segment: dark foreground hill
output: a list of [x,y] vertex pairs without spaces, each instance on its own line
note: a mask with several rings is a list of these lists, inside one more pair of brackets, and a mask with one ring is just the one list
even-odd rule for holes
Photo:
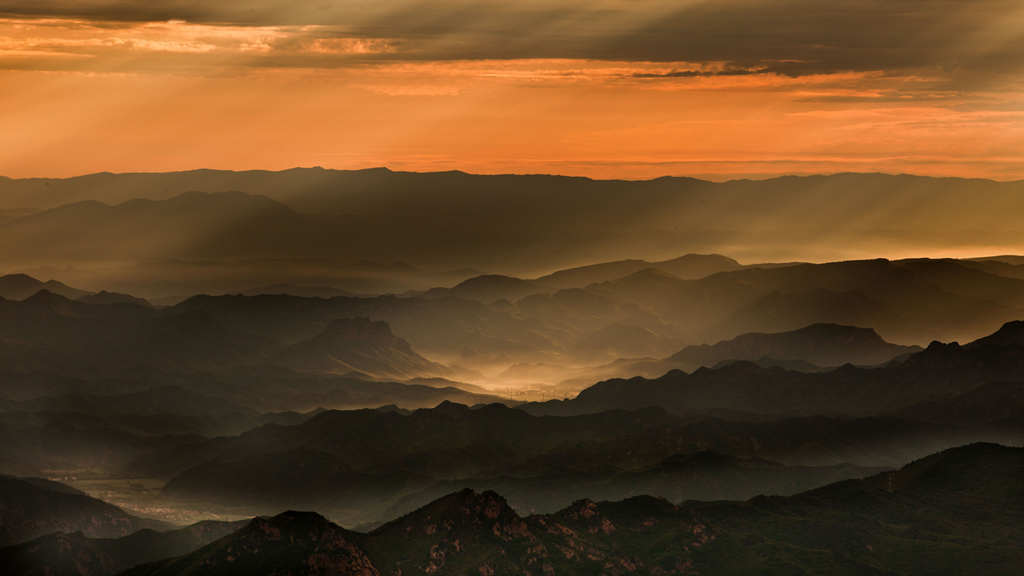
[[60,532],[46,535],[25,543],[0,549],[0,573],[8,575],[73,576],[101,576],[117,573],[140,564],[185,554],[242,528],[247,522],[227,522],[205,521],[182,528],[163,532],[150,529],[141,530],[120,538],[91,538],[80,532]]
[[133,516],[115,506],[94,498],[64,484],[36,478],[19,478],[0,475],[0,546],[22,542],[53,532],[80,532],[89,537],[114,537],[123,536],[144,528],[165,527],[162,523]]
[[820,574],[1019,574],[1024,565],[1024,484],[1024,449],[976,443],[946,451],[909,464],[898,471],[839,483],[791,497],[758,497],[745,502],[679,503],[642,496],[618,502],[579,501],[555,514],[521,517],[496,492],[456,492],[366,534],[347,532],[315,514],[290,512],[268,519],[256,519],[245,528],[182,557],[141,566],[126,573],[131,575],[222,574],[254,573],[367,575],[380,574]]
[[364,551],[356,544],[358,535],[336,526],[316,513],[289,511],[271,518],[256,518],[240,530],[185,556],[129,570],[126,574],[174,575],[181,574],[204,575],[237,574],[310,574],[374,576],[380,574]]

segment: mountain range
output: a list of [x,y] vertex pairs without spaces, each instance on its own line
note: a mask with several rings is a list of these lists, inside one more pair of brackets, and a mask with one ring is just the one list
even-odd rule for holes
[[[351,292],[421,290],[436,286],[450,272],[469,268],[499,274],[537,275],[590,263],[634,258],[638,254],[669,258],[683,251],[710,252],[727,247],[742,260],[753,262],[935,252],[1019,248],[1020,231],[1011,215],[1021,210],[1021,183],[874,174],[843,174],[715,183],[687,178],[663,178],[647,181],[606,181],[543,175],[475,175],[457,172],[411,173],[381,169],[338,171],[313,168],[271,172],[198,171],[157,174],[97,174],[67,179],[0,179],[0,211],[13,215],[0,232],[1,265],[26,271],[68,269],[65,281],[158,299],[163,296],[224,290],[239,291],[262,284],[305,283],[335,286]],[[366,260],[383,264],[405,263],[419,270],[365,270],[357,264]],[[849,216],[862,206],[873,206],[872,218],[853,219]],[[494,269],[494,254],[501,254],[501,269]]]
[[[510,301],[504,289],[465,292],[458,287],[394,296],[313,298],[285,295],[197,295],[171,307],[155,308],[123,296],[116,299],[119,306],[87,305],[115,299],[102,293],[69,302],[46,290],[21,301],[0,301],[0,313],[8,329],[0,353],[11,359],[6,369],[75,375],[123,373],[124,366],[207,371],[229,367],[276,364],[327,373],[357,372],[387,380],[438,376],[492,386],[535,386],[571,383],[547,392],[548,397],[575,391],[607,376],[654,375],[672,368],[691,369],[728,360],[743,359],[805,370],[845,363],[870,364],[894,357],[898,351],[872,338],[907,347],[935,341],[974,340],[1024,315],[1024,280],[981,269],[974,260],[873,260],[730,269],[696,279],[686,280],[652,267],[625,276],[580,287],[540,291]],[[329,343],[340,334],[336,322],[361,319],[387,323],[394,336],[408,343],[417,359],[395,338],[376,351],[353,352],[351,359]],[[693,346],[679,357],[654,365],[605,366],[624,359],[665,358]],[[796,331],[824,324],[871,328],[876,336],[817,326],[815,335]],[[537,379],[522,371],[524,366],[546,367]],[[817,334],[835,350],[814,350]],[[771,347],[770,339],[791,349],[786,356]],[[714,344],[756,332],[775,336],[746,336],[730,344]],[[514,285],[535,288],[532,280],[515,280]],[[116,355],[104,344],[118,342]],[[710,257],[712,262],[725,263],[727,259]],[[802,337],[804,350],[794,350]]]
[[538,414],[576,414],[655,406],[680,414],[699,414],[717,410],[728,410],[767,415],[829,414],[851,416],[863,416],[957,396],[985,384],[1017,381],[1024,370],[1024,322],[1014,321],[1006,324],[995,333],[965,345],[934,342],[926,349],[908,356],[903,361],[877,367],[844,366],[825,372],[798,372],[776,367],[762,367],[750,362],[736,362],[716,368],[701,368],[691,373],[675,370],[653,380],[638,378],[605,380],[584,390],[573,399],[552,401],[533,405],[527,409]]
[[[192,551],[138,565],[123,575],[232,574],[260,572],[370,575],[383,574],[549,573],[572,574],[744,574],[753,569],[770,574],[831,573],[906,573],[959,574],[983,567],[986,574],[1015,574],[1024,559],[1019,544],[1024,517],[1024,492],[1017,480],[1024,472],[1024,449],[988,444],[972,444],[946,450],[880,474],[839,482],[788,497],[760,496],[744,501],[680,502],[642,496],[614,502],[583,499],[550,514],[520,515],[498,493],[464,490],[452,493],[365,533],[346,530],[315,513],[291,511],[255,519],[214,540],[228,525],[216,524],[161,534],[145,532],[110,542],[73,535],[59,535],[0,550],[0,566],[11,567],[10,574],[107,575],[116,573],[125,563],[191,543]],[[54,542],[65,543],[60,555],[47,558],[37,551]],[[73,554],[88,561],[73,565],[63,559]],[[93,559],[99,552],[107,554],[105,565]]]
[[20,478],[0,475],[0,546],[19,543],[53,532],[78,532],[92,538],[106,538],[124,536],[145,528],[166,528],[167,524],[134,516],[117,507],[89,496],[67,485],[39,478]]

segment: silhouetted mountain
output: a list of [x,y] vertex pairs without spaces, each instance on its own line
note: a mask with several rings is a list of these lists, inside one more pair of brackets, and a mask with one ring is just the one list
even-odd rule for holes
[[72,288],[54,280],[43,282],[24,274],[11,274],[0,277],[0,298],[12,300],[24,300],[43,290],[73,299],[89,296],[89,292]]
[[91,304],[128,304],[147,307],[152,305],[144,299],[135,297],[130,295],[104,291],[93,294],[89,294],[76,299],[80,301]]
[[538,462],[545,462],[549,470],[524,478],[518,470],[510,475],[497,478],[464,478],[457,480],[435,482],[424,489],[401,498],[387,511],[392,515],[411,510],[460,487],[469,487],[477,491],[492,490],[507,497],[509,504],[520,512],[545,513],[561,509],[584,496],[591,499],[618,500],[641,495],[653,495],[675,501],[698,500],[746,499],[759,494],[789,495],[840,480],[861,477],[878,472],[883,467],[862,467],[844,464],[829,466],[789,466],[750,456],[734,456],[708,450],[672,455],[650,466],[620,471],[610,469],[574,471],[569,463],[575,455],[571,452],[560,455],[565,462],[559,462],[551,455],[543,455],[532,466],[539,469]]
[[[343,171],[316,169],[234,172],[204,170],[162,174],[97,174],[68,179],[0,180],[0,210],[36,213],[7,222],[0,234],[0,253],[10,262],[58,266],[69,260],[115,262],[119,265],[90,269],[78,265],[68,282],[103,286],[151,298],[173,289],[177,294],[240,290],[255,285],[314,281],[358,292],[429,288],[407,274],[388,273],[389,281],[358,283],[337,282],[363,273],[339,272],[338,264],[362,260],[411,262],[425,270],[482,269],[523,276],[589,261],[615,261],[640,255],[664,257],[687,250],[710,252],[726,247],[743,261],[801,257],[819,259],[850,254],[850,246],[883,254],[1018,245],[1019,230],[1010,215],[1021,210],[1020,183],[864,174],[780,178],[716,183],[686,178],[661,178],[649,181],[604,181],[554,176],[474,175],[457,172],[417,174],[380,169]],[[850,219],[850,213],[871,205],[874,218]],[[860,325],[878,325],[836,318],[821,320]],[[502,270],[493,270],[495,254],[501,254]],[[740,331],[789,329],[785,327],[752,327]],[[915,218],[905,218],[906,206],[915,206]],[[432,285],[450,285],[460,277]]]
[[[749,415],[733,414],[734,422],[720,419],[683,420],[656,409],[565,417],[537,417],[498,405],[471,408],[445,402],[434,409],[411,412],[371,410],[321,413],[296,426],[264,426],[238,436],[188,444],[187,449],[158,449],[129,468],[131,474],[171,476],[163,495],[191,506],[227,506],[239,514],[257,514],[285,508],[315,508],[350,523],[375,523],[393,514],[405,512],[461,486],[502,491],[519,510],[552,511],[580,497],[621,498],[643,493],[677,499],[745,498],[760,493],[789,494],[840,479],[859,476],[946,447],[977,440],[1024,441],[1024,428],[937,424],[898,417],[849,419],[817,417],[753,421]],[[717,452],[719,461],[688,455]]]
[[50,534],[25,543],[0,549],[0,572],[12,576],[110,576],[137,565],[189,553],[211,542],[234,532],[243,527],[244,522],[226,522],[206,521],[163,533],[146,528],[120,538],[90,538],[80,532]]
[[821,367],[831,367],[849,364],[868,366],[882,364],[898,356],[920,351],[917,346],[900,346],[886,342],[873,329],[829,324],[815,324],[794,331],[774,334],[746,334],[712,345],[690,346],[668,358],[668,362],[686,370],[692,370],[702,366],[711,367],[725,361],[736,360],[757,361],[767,358],[777,361],[800,361]]
[[610,300],[635,302],[667,323],[680,326],[681,335],[712,341],[749,332],[775,332],[793,330],[818,322],[871,327],[890,339],[920,341],[924,332],[932,335],[929,339],[975,338],[1022,314],[1022,280],[988,274],[951,260],[876,260],[797,265],[773,268],[750,268],[717,274],[700,280],[684,281],[647,271],[590,288]]
[[[1024,553],[1017,544],[1024,535],[1024,492],[1018,480],[1024,472],[1024,449],[977,443],[933,455],[894,471],[861,480],[848,480],[790,497],[758,497],[746,502],[689,502],[679,505],[646,496],[615,502],[580,501],[554,514],[520,517],[498,493],[465,490],[450,494],[366,534],[348,533],[314,514],[290,512],[268,519],[256,519],[247,528],[187,555],[135,569],[129,574],[224,574],[256,570],[284,573],[308,572],[311,566],[337,574],[508,574],[512,573],[621,574],[748,573],[752,569],[782,574],[841,572],[958,574],[982,566],[987,574],[1015,574],[1024,561]],[[720,460],[704,453],[695,458]]]
[[750,333],[711,345],[689,346],[667,358],[657,359],[648,357],[620,359],[610,363],[582,370],[565,384],[582,383],[586,387],[591,381],[638,376],[657,378],[672,370],[692,371],[700,367],[721,368],[738,361],[752,363],[765,368],[780,368],[791,371],[806,372],[817,372],[845,364],[869,366],[900,359],[922,349],[916,346],[901,346],[885,342],[874,330],[830,324],[817,324],[793,331],[773,334]]
[[[449,386],[410,384],[297,374],[291,372],[261,369],[225,377],[193,374],[176,378],[154,378],[155,383],[166,379],[174,385],[121,394],[70,394],[9,403],[0,412],[0,442],[9,447],[0,454],[0,470],[31,476],[55,469],[86,469],[114,474],[137,474],[141,472],[134,463],[152,453],[190,451],[207,436],[234,434],[268,423],[297,425],[323,411],[317,407],[362,408],[395,404],[413,409],[451,400],[473,404],[498,401],[498,397],[465,391]],[[146,474],[169,475],[179,472],[172,460],[146,468]],[[294,407],[307,413],[289,412],[259,413],[281,407]],[[119,383],[100,382],[114,387]]]
[[281,296],[252,297],[251,314],[242,315],[230,298],[208,300],[207,305],[195,300],[165,310],[143,306],[114,306],[67,299],[44,290],[22,302],[0,302],[0,355],[8,372],[90,379],[115,378],[142,371],[207,371],[222,372],[248,366],[286,365],[305,372],[336,373],[361,372],[380,379],[446,375],[449,371],[415,353],[406,341],[391,334],[386,323],[353,317],[366,308],[362,302],[342,299],[337,302]]
[[18,478],[0,475],[0,545],[16,544],[53,532],[80,532],[91,537],[120,537],[147,527],[164,527],[162,523],[133,516],[110,504],[90,497],[84,493],[63,484],[36,478]]
[[701,368],[691,373],[675,370],[653,380],[639,378],[603,381],[581,392],[575,399],[549,402],[528,407],[533,413],[574,414],[656,406],[681,414],[699,414],[717,410],[731,410],[761,414],[817,414],[870,415],[964,392],[984,383],[1014,381],[1024,374],[1024,322],[1011,322],[995,333],[965,346],[935,343],[897,363],[874,368],[862,368],[846,365],[828,372],[804,373],[762,367],[750,362],[735,362],[713,369]]
[[294,252],[298,242],[316,240],[303,218],[285,206],[264,197],[228,192],[213,194],[189,192],[163,200],[132,199],[113,206],[94,201],[70,204],[28,216],[7,224],[0,236],[0,243],[8,254],[27,260],[37,259],[113,260],[127,258],[245,258],[283,256]]
[[[899,245],[903,237],[933,246],[974,241],[979,246],[1012,245],[1016,231],[1005,217],[1019,209],[1019,183],[869,174],[847,174],[714,183],[684,178],[663,178],[647,181],[604,181],[554,176],[475,175],[458,172],[408,173],[380,169],[340,171],[311,168],[273,172],[261,171],[233,172],[206,170],[159,174],[96,174],[67,179],[4,180],[0,182],[4,209],[41,210],[90,199],[115,204],[138,198],[161,201],[191,191],[214,193],[236,190],[270,197],[306,214],[358,214],[372,231],[386,214],[398,229],[407,228],[410,237],[431,238],[435,246],[408,247],[407,252],[434,252],[455,247],[454,239],[484,238],[483,251],[516,253],[511,246],[522,243],[521,251],[536,246],[579,262],[583,244],[606,252],[611,259],[622,253],[650,253],[658,245],[694,246],[739,245],[769,238],[789,248],[806,241],[827,248],[833,243],[863,240]],[[874,206],[879,216],[868,221],[849,221],[850,207]],[[918,208],[914,219],[899,216],[909,204]],[[531,222],[528,236],[522,230],[521,222]],[[607,238],[610,229],[619,230],[614,238]],[[419,218],[429,211],[435,218]]]
[[408,342],[394,335],[387,323],[363,318],[334,319],[321,333],[308,340],[293,345],[283,351],[278,361],[283,365],[297,370],[345,374],[353,371],[366,373],[381,378],[404,379],[425,376],[446,374],[450,371],[443,366],[425,359],[414,351]]
[[478,300],[488,303],[498,300],[517,300],[528,295],[544,291],[543,287],[538,286],[535,282],[507,276],[497,275],[483,275],[465,280],[451,289],[450,293],[458,297],[463,298]]
[[8,358],[7,369],[37,372],[62,372],[72,376],[121,374],[147,363],[164,369],[219,370],[270,362],[285,349],[320,335],[331,320],[363,317],[386,323],[424,357],[455,359],[451,378],[471,380],[470,374],[491,373],[517,363],[543,363],[564,368],[564,375],[552,375],[550,383],[571,378],[575,366],[607,362],[624,356],[663,356],[689,342],[715,341],[754,331],[780,332],[828,321],[871,327],[889,338],[925,342],[950,335],[975,337],[991,332],[1008,320],[1024,316],[1024,281],[992,275],[949,261],[869,261],[730,271],[697,280],[684,280],[650,269],[610,282],[549,293],[532,294],[517,301],[487,303],[446,295],[325,299],[288,296],[197,296],[170,308],[147,311],[105,307],[85,308],[51,302],[49,306],[20,306],[15,302],[0,303],[1,356]]
[[289,511],[270,518],[255,518],[244,528],[182,557],[141,566],[125,572],[125,576],[194,574],[199,575],[244,574],[319,574],[369,576],[380,574],[357,543],[358,536],[337,526],[315,513]]
[[499,300],[514,301],[533,294],[546,293],[575,288],[584,288],[592,284],[615,280],[645,270],[656,270],[681,279],[697,279],[719,272],[738,269],[743,267],[733,259],[719,255],[688,254],[671,260],[652,262],[641,260],[625,260],[595,264],[561,270],[531,280],[499,275],[481,275],[466,280],[451,289],[450,293],[462,298],[468,298],[488,302]]

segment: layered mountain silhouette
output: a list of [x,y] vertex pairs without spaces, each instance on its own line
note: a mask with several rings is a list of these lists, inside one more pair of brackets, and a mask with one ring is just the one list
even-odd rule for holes
[[814,324],[797,330],[770,334],[760,333],[743,334],[735,338],[710,345],[692,345],[666,358],[625,358],[603,365],[582,370],[565,384],[580,383],[590,385],[588,381],[637,376],[656,378],[672,370],[693,371],[700,367],[717,368],[737,361],[753,363],[765,368],[776,367],[793,371],[808,372],[820,371],[846,364],[870,366],[903,359],[907,355],[920,351],[921,347],[896,345],[886,341],[872,329],[832,324]]
[[[0,182],[5,210],[45,210],[71,203],[96,200],[117,205],[138,198],[162,202],[188,192],[220,193],[234,191],[266,196],[304,214],[353,214],[352,239],[389,221],[395,230],[406,230],[401,238],[356,243],[352,248],[367,258],[386,250],[407,261],[457,257],[465,262],[501,251],[514,261],[533,260],[533,265],[554,267],[544,259],[579,260],[584,251],[602,250],[615,259],[617,252],[648,253],[667,243],[697,246],[736,244],[769,238],[785,247],[810,242],[822,246],[841,241],[853,244],[874,235],[898,244],[899,234],[935,245],[971,241],[984,245],[1012,245],[1017,231],[1005,217],[1019,209],[1019,183],[872,174],[849,174],[716,183],[684,178],[662,178],[643,182],[607,181],[551,176],[483,176],[454,172],[417,174],[385,170],[334,171],[313,168],[271,172],[262,171],[234,172],[204,170],[161,174],[98,174],[69,179],[6,180]],[[851,208],[874,205],[878,218],[862,222],[849,221]],[[898,208],[909,204],[919,208],[915,219],[904,218]],[[531,222],[528,236],[516,223]],[[562,246],[545,255],[540,246]],[[408,238],[430,238],[430,242],[409,243]],[[466,238],[486,240],[467,245]],[[434,218],[421,218],[428,210]]]
[[0,572],[11,575],[88,576],[103,576],[117,574],[134,566],[167,558],[187,554],[213,541],[239,530],[245,522],[204,521],[182,528],[165,531],[144,529],[119,538],[99,538],[87,536],[81,532],[57,532],[20,544],[0,549]]
[[1024,323],[1014,320],[993,334],[966,345],[933,343],[925,350],[909,355],[901,363],[869,368],[846,365],[831,371],[812,373],[796,372],[776,367],[766,368],[750,362],[736,362],[712,369],[702,368],[690,373],[677,370],[653,380],[640,378],[607,380],[586,389],[573,399],[536,405],[530,409],[536,413],[575,414],[617,409],[656,406],[681,414],[698,414],[718,410],[732,410],[760,414],[834,414],[861,416],[961,394],[986,383],[1017,381],[1024,367]]
[[[850,245],[883,254],[1018,245],[1020,233],[1012,216],[1021,210],[1021,183],[871,174],[848,174],[715,183],[686,178],[664,178],[648,181],[605,181],[553,176],[476,175],[454,172],[416,174],[383,169],[336,171],[313,168],[271,172],[196,171],[160,174],[97,174],[68,179],[0,179],[0,212],[25,215],[8,220],[0,234],[0,251],[6,264],[56,267],[76,262],[72,283],[102,286],[156,300],[161,295],[240,290],[265,284],[315,282],[354,292],[420,290],[449,283],[439,281],[447,271],[473,269],[525,277],[586,262],[619,261],[646,254],[666,259],[683,251],[713,252],[727,246],[744,261],[824,257],[847,253]],[[410,263],[432,276],[433,284],[398,271],[368,273],[350,265],[363,260]],[[872,206],[873,218],[850,219],[862,206]],[[502,269],[494,270],[495,254],[501,254]],[[906,206],[914,206],[915,218],[906,218]],[[843,323],[874,326],[878,324],[832,320]],[[448,277],[456,283],[472,275]],[[683,270],[664,269],[685,277]]]
[[519,511],[552,511],[584,495],[612,499],[647,493],[677,500],[746,498],[759,493],[789,494],[840,479],[859,476],[952,445],[979,440],[1024,441],[1024,422],[1005,420],[1005,411],[983,420],[974,417],[937,423],[922,410],[918,420],[901,413],[852,419],[822,416],[759,420],[740,413],[699,419],[676,417],[660,409],[612,411],[576,416],[540,417],[496,404],[472,408],[447,402],[435,408],[407,413],[391,410],[327,411],[298,424],[263,426],[236,437],[218,438],[188,445],[188,450],[162,449],[135,463],[134,474],[169,476],[163,495],[172,500],[215,507],[224,506],[264,513],[283,508],[319,509],[351,523],[372,523],[416,507],[461,486],[501,491]]
[[271,518],[256,518],[240,530],[207,545],[186,556],[137,567],[124,573],[125,575],[232,574],[268,574],[307,573],[364,576],[376,576],[379,572],[366,554],[357,544],[356,535],[337,526],[316,513],[292,511],[280,514]]
[[[443,497],[367,533],[350,532],[311,512],[286,512],[269,518],[256,518],[237,531],[183,555],[135,567],[125,574],[229,574],[254,572],[356,574],[498,574],[543,571],[567,574],[629,574],[743,573],[754,567],[769,567],[773,573],[844,572],[957,574],[982,566],[987,574],[1015,574],[1024,558],[1019,546],[1024,516],[1024,494],[1017,480],[1024,471],[1024,449],[988,444],[971,444],[937,453],[896,470],[857,480],[848,480],[789,497],[758,497],[742,502],[672,502],[644,496],[613,502],[582,499],[552,514],[521,516],[498,493],[463,490]],[[11,548],[0,551],[0,560],[11,557]]]
[[134,516],[113,505],[90,497],[84,493],[61,483],[35,478],[20,478],[0,475],[0,545],[16,544],[53,532],[80,532],[89,537],[117,537],[126,535],[144,528],[167,527],[163,523]]
[[[625,277],[584,287],[528,294],[516,300],[461,297],[449,291],[401,296],[311,298],[283,295],[235,296],[195,296],[173,307],[141,311],[126,306],[89,308],[58,302],[48,295],[33,302],[5,302],[0,308],[11,334],[2,343],[26,370],[59,370],[66,361],[76,375],[108,372],[119,364],[144,364],[207,369],[275,361],[285,349],[312,340],[335,319],[365,318],[384,322],[422,356],[453,359],[460,369],[446,376],[470,380],[469,374],[494,373],[515,364],[543,363],[563,367],[564,375],[551,377],[555,382],[571,378],[579,366],[599,366],[624,357],[666,357],[691,343],[729,340],[743,334],[791,332],[817,323],[870,327],[888,341],[904,343],[974,339],[992,332],[1007,321],[1024,317],[1024,280],[995,275],[955,260],[877,260],[751,268],[723,272],[688,281],[655,269],[645,269]],[[850,356],[799,360],[812,364],[848,361],[861,364],[878,358]],[[88,348],[125,338],[114,358],[108,351]],[[785,358],[776,358],[775,365],[798,367]],[[633,374],[656,375],[640,369]]]
[[0,316],[4,321],[0,351],[8,372],[47,374],[76,377],[119,377],[127,370],[222,371],[235,368],[273,365],[288,367],[298,371],[336,374],[355,373],[386,379],[447,375],[451,371],[418,355],[406,341],[393,335],[385,322],[345,316],[326,321],[318,314],[330,308],[356,315],[362,307],[346,299],[332,305],[329,301],[271,296],[251,297],[258,312],[244,317],[232,299],[207,301],[215,306],[190,301],[174,308],[159,309],[103,293],[76,302],[44,290],[21,302],[0,302]]
[[70,299],[78,299],[92,296],[89,292],[73,288],[54,280],[44,282],[25,274],[9,274],[0,277],[0,298],[11,300],[24,300],[41,291],[46,291],[63,296]]
[[680,279],[699,279],[719,272],[741,269],[741,265],[733,259],[715,254],[688,254],[671,260],[652,262],[641,260],[625,260],[589,265],[561,270],[532,279],[524,279],[500,275],[481,275],[465,280],[448,291],[434,290],[430,294],[435,296],[447,293],[460,297],[489,302],[504,300],[514,301],[530,295],[548,293],[577,288],[584,288],[593,284],[619,279],[644,270],[658,271]]
[[829,324],[814,324],[791,332],[768,334],[756,333],[746,334],[712,345],[690,346],[671,356],[667,361],[684,369],[692,370],[702,366],[713,367],[724,362],[739,360],[757,362],[765,360],[780,362],[801,362],[820,367],[832,367],[848,364],[869,366],[883,364],[897,357],[921,351],[921,347],[895,345],[885,341],[872,329]]
[[428,360],[414,351],[407,341],[395,336],[387,323],[363,318],[348,318],[332,320],[323,331],[310,339],[295,344],[282,351],[279,361],[282,365],[301,371],[315,371],[344,374],[353,372],[371,374],[378,377],[403,380],[418,377],[443,375],[450,372],[446,367]]

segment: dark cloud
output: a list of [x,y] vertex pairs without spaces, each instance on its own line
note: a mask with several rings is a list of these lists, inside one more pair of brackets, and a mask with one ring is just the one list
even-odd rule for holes
[[769,70],[766,68],[729,68],[720,70],[691,69],[675,70],[669,72],[661,73],[650,72],[644,73],[636,73],[632,75],[633,78],[644,79],[681,78],[713,77],[730,76],[746,76],[765,73]]
[[[117,0],[0,0],[0,13],[18,17],[59,17],[132,23],[175,19],[208,24],[304,26],[317,25],[321,34],[361,38],[391,38],[401,45],[401,50],[374,55],[376,59],[440,60],[465,59],[573,58],[666,62],[717,62],[725,65],[724,71],[708,73],[697,67],[664,74],[663,78],[746,74],[754,71],[792,76],[843,71],[919,71],[948,78],[962,85],[993,84],[1005,75],[1024,71],[1024,7],[1019,0],[728,0],[689,2],[662,0],[529,0],[513,2],[447,0],[383,2],[360,0],[325,2],[156,0],[145,2]],[[266,62],[300,65],[330,65],[322,55],[306,60],[277,55]]]

